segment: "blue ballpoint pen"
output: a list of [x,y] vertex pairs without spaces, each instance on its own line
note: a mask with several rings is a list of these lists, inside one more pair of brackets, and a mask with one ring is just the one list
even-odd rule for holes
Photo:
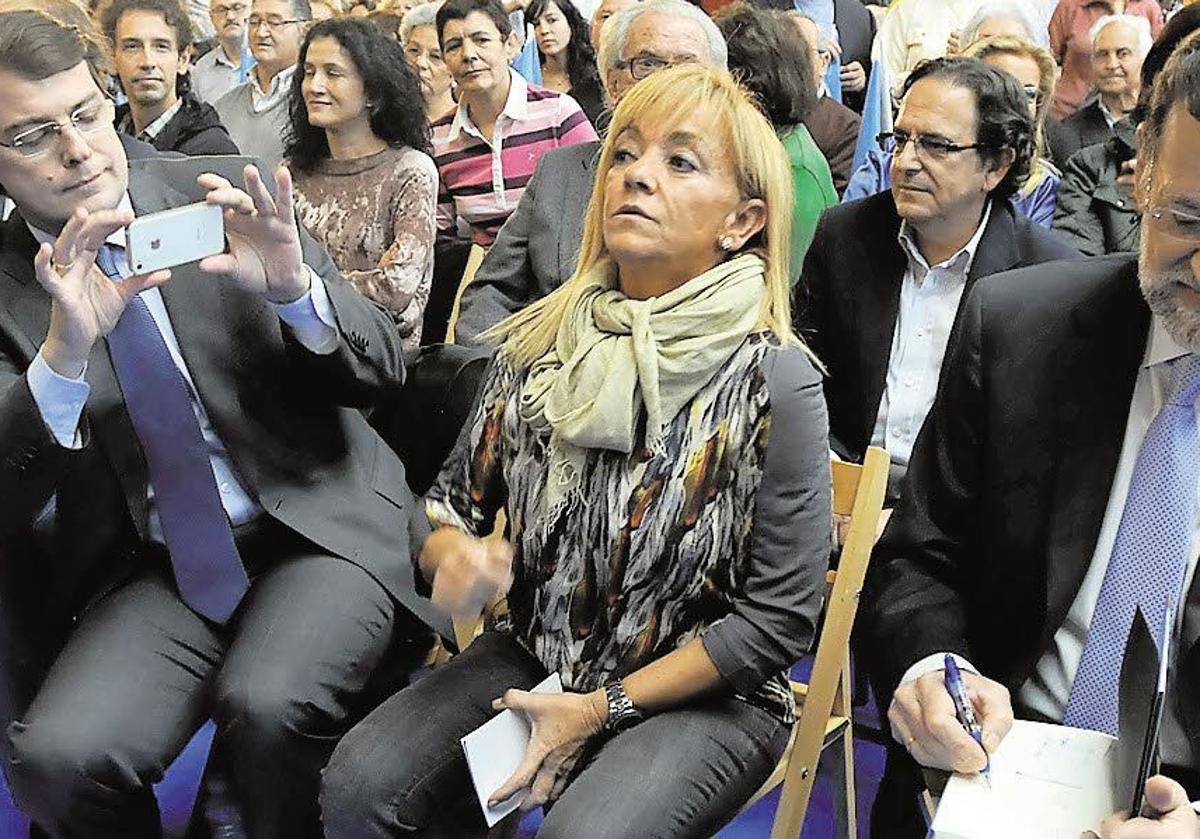
[[990,785],[990,758],[982,741],[982,730],[976,718],[973,706],[954,657],[946,653],[944,660],[944,680],[946,688],[956,708],[956,715],[967,732],[980,746],[984,751],[986,763],[981,773]]

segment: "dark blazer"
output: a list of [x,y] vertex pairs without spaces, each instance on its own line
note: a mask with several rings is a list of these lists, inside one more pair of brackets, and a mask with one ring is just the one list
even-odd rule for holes
[[[1090,565],[1119,460],[1134,386],[1146,343],[1151,316],[1138,287],[1136,255],[1124,254],[1038,266],[992,277],[976,285],[966,301],[950,343],[936,401],[913,448],[906,491],[873,555],[855,631],[858,656],[868,669],[881,709],[886,709],[904,670],[927,655],[947,650],[966,656],[983,674],[1004,684],[1015,697],[1061,626]],[[1200,737],[1200,583],[1197,577],[1186,597],[1174,702],[1189,740]],[[914,802],[915,765],[901,748],[893,747],[876,813],[883,823],[898,824]],[[1017,717],[1032,716],[1014,702]]]
[[1085,147],[1105,141],[1113,134],[1096,99],[1061,121],[1048,123],[1046,134],[1046,139],[1052,162],[1062,169],[1076,152]]
[[[872,66],[871,57],[871,50],[876,32],[875,18],[859,0],[834,0],[834,19],[842,52],[841,61],[843,65],[858,61],[866,72],[868,85]],[[866,87],[863,91],[856,93],[843,92],[843,103],[856,112],[861,113],[865,99]]]
[[573,274],[578,262],[584,218],[592,190],[601,143],[589,142],[551,151],[541,158],[515,210],[500,230],[496,240],[463,294],[455,334],[457,343],[476,346],[483,331],[554,290]]
[[[389,315],[352,289],[320,246],[303,234],[304,260],[324,282],[337,317],[340,343],[331,355],[315,355],[296,342],[267,301],[189,266],[178,267],[160,291],[182,351],[206,409],[246,487],[268,515],[333,554],[363,567],[405,606],[431,625],[447,628],[426,601],[416,595],[409,553],[409,517],[414,505],[401,462],[364,419],[362,411],[402,384],[404,373],[399,340]],[[68,618],[137,569],[148,530],[147,471],[103,341],[96,344],[85,374],[91,389],[80,424],[83,449],[61,448],[43,423],[24,375],[47,332],[51,301],[35,279],[32,264],[36,243],[18,212],[0,227],[0,499],[0,546],[36,544],[51,557],[41,572],[47,606]],[[162,157],[142,143],[128,142],[131,200],[138,215],[188,203],[202,197],[194,178],[199,171],[215,171],[235,181],[247,159]]]
[[814,141],[829,164],[835,189],[840,196],[848,184],[861,121],[861,117],[849,108],[826,96],[821,96],[804,121]]
[[[843,457],[859,461],[870,440],[884,388],[907,258],[897,239],[901,222],[890,190],[831,208],[821,217],[795,293],[797,327],[828,371],[824,389],[830,414],[831,447]],[[967,291],[981,277],[1024,265],[1077,257],[1078,253],[1013,209],[1008,201],[995,202],[967,279]]]
[[1113,134],[1104,142],[1086,147],[1073,154],[1064,169],[1058,193],[1052,230],[1086,256],[1096,256],[1118,252],[1135,252],[1139,249],[1141,216],[1129,191],[1117,183],[1123,162],[1136,157],[1137,145],[1135,129],[1130,122],[1124,120],[1118,123]]
[[[183,96],[183,105],[152,140],[152,145],[160,151],[175,151],[189,156],[212,155],[238,155],[239,151],[213,107],[197,99],[189,93]],[[129,112],[128,104],[119,107],[116,114],[116,124],[120,126]]]

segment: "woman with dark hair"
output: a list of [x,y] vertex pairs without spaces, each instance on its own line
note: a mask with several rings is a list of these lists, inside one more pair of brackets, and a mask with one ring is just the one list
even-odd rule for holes
[[794,196],[793,200],[789,279],[795,284],[821,213],[838,202],[829,165],[803,122],[816,102],[818,85],[809,56],[811,49],[799,28],[783,15],[738,2],[718,12],[714,20],[728,43],[728,69],[754,95],[777,132],[791,163]]
[[579,104],[592,124],[596,125],[605,105],[595,53],[590,40],[588,24],[570,0],[532,0],[525,12],[525,18],[533,24],[536,41],[541,56],[543,84],[547,88],[571,95]]
[[429,131],[419,81],[404,58],[401,46],[364,19],[338,18],[318,23],[308,33],[301,50],[291,96],[291,126],[286,155],[294,176],[299,221],[323,244],[348,281],[394,314],[406,349],[419,346],[423,313],[431,285],[438,173],[429,153]]

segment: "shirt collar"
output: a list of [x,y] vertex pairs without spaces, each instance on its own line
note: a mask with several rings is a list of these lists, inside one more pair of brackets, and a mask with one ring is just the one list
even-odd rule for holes
[[231,69],[241,69],[245,67],[252,56],[249,50],[248,41],[248,36],[244,36],[239,57],[238,63],[235,63],[228,58],[223,47],[219,42],[215,44],[212,50],[215,63]]
[[[528,84],[522,76],[510,68],[510,89],[503,108],[497,120],[502,117],[512,121],[519,121],[528,118]],[[450,142],[457,140],[461,131],[466,130],[474,136],[482,137],[482,133],[475,125],[469,115],[465,98],[459,103],[447,137]]]
[[268,90],[262,91],[259,85],[257,74],[250,74],[249,81],[252,86],[253,101],[257,112],[265,110],[275,104],[282,98],[288,95],[292,78],[296,70],[296,66],[294,65],[277,73],[272,80]]
[[[27,227],[37,242],[53,246],[57,239],[57,235],[45,231],[26,222]],[[106,243],[119,247],[123,249],[126,243],[125,238],[125,228],[123,227],[110,234],[106,239]],[[132,211],[132,204],[129,194],[125,191],[115,209]]]
[[[165,127],[174,117],[179,111],[185,102],[182,97],[176,100],[175,104],[168,109],[144,128],[137,136],[140,139],[149,142],[158,136]],[[130,120],[132,123],[132,117],[130,112]]]
[[1116,115],[1107,107],[1102,98],[1097,98],[1097,104],[1110,130],[1113,128],[1116,123],[1121,117]]
[[916,239],[916,233],[906,220],[902,220],[898,236],[898,240],[908,259],[909,265],[918,284],[923,281],[924,277],[934,268],[942,268],[949,269],[965,278],[971,268],[980,242],[990,219],[993,203],[989,200],[986,204],[984,213],[978,226],[970,240],[955,254],[943,262],[930,266],[921,252]]
[[1178,344],[1166,329],[1161,317],[1153,315],[1151,321],[1151,326],[1143,368],[1149,368],[1172,361],[1182,356],[1190,354],[1190,350]]

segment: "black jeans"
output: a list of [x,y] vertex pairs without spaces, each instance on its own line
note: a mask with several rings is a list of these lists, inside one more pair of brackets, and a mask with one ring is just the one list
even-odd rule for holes
[[321,836],[317,803],[320,772],[339,737],[365,709],[354,705],[406,622],[397,616],[395,603],[383,587],[356,564],[323,554],[306,542],[253,577],[252,587],[230,624],[222,628],[199,617],[180,601],[165,569],[148,570],[98,602],[85,613],[27,709],[9,728],[7,777],[18,805],[51,837],[141,839],[162,833],[152,788],[198,727],[211,715],[218,723],[217,747],[225,754],[248,833],[258,839],[304,839]]
[[[468,837],[485,835],[486,829],[458,739],[495,715],[490,702],[509,688],[529,689],[547,675],[539,662],[507,635],[486,632],[463,653],[425,679],[397,693],[352,729],[338,746],[323,776],[321,797],[322,817],[328,839],[376,839],[380,837]],[[790,728],[763,710],[731,698],[712,698],[688,707],[659,714],[602,744],[550,809],[538,834],[541,838],[599,839],[710,836],[729,820],[768,777],[786,748]]]

